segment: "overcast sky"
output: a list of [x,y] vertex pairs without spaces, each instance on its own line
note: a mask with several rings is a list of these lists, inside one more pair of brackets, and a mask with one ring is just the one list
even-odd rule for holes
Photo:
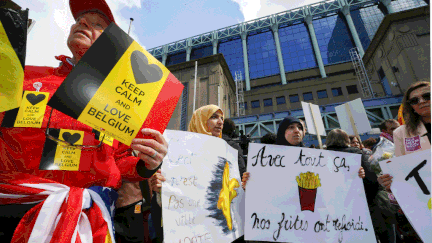
[[[317,2],[319,0],[147,0],[143,1],[137,0],[107,0],[118,25],[127,33],[130,18],[134,18],[130,35],[141,45],[148,49],[193,36],[246,21]],[[36,24],[28,35],[26,65],[49,66],[58,66],[59,62],[53,57],[57,55],[71,55],[66,43],[70,28],[74,21],[69,8],[69,0],[13,0],[19,5],[30,10],[30,18],[36,20]]]

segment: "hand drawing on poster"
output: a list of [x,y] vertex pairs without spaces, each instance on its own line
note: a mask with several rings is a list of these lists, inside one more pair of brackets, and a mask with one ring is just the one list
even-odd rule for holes
[[164,242],[232,242],[243,234],[243,228],[244,192],[240,185],[240,176],[238,167],[236,150],[229,146],[222,139],[195,133],[168,130],[163,134],[169,144],[169,150],[162,168],[162,173],[167,180],[163,183],[162,198],[164,237]]
[[357,172],[360,167],[361,155],[323,150],[274,145],[250,144],[248,167],[250,177],[247,184],[245,222],[245,240],[251,240],[285,242],[375,242],[374,232],[366,200],[363,184]]

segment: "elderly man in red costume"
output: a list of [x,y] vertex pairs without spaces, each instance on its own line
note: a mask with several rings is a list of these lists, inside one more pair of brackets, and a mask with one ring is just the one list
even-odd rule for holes
[[[159,131],[144,128],[141,133],[154,139],[134,139],[130,147],[120,143],[115,143],[111,146],[101,142],[100,135],[91,128],[56,110],[52,110],[49,106],[44,105],[38,108],[43,111],[40,116],[40,124],[17,125],[15,121],[21,112],[18,108],[0,114],[0,214],[3,223],[0,232],[0,242],[110,242],[114,242],[114,235],[112,223],[112,212],[116,198],[115,190],[119,188],[122,180],[133,182],[148,179],[160,167],[169,147]],[[56,68],[48,67],[26,66],[25,71],[24,90],[31,91],[46,92],[48,100],[90,47],[114,19],[109,7],[104,0],[70,0],[70,8],[76,21],[71,28],[67,43],[74,57],[59,56],[55,57],[62,63]],[[61,129],[67,129],[80,132],[83,136],[82,145],[69,144],[68,150],[79,155],[72,161],[80,166],[74,171],[62,168],[42,170],[41,163],[50,158],[50,154],[55,156],[55,147],[65,142],[53,135]],[[44,96],[34,92],[33,102],[39,102]],[[133,149],[138,152],[137,157],[132,156]],[[47,146],[55,142],[55,146]]]

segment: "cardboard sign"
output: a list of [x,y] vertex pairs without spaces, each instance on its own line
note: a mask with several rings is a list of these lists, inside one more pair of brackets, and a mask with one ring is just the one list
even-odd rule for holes
[[425,150],[403,156],[393,158],[389,160],[380,162],[380,166],[384,174],[389,174],[393,177],[392,181],[391,190],[395,196],[398,203],[411,224],[424,242],[428,242],[432,237],[432,216],[431,212],[432,208],[431,201],[431,150]]
[[[326,133],[323,121],[321,117],[321,113],[318,105],[316,105],[304,102],[301,102],[306,122],[308,133],[317,135],[318,134],[322,136],[326,136]],[[316,124],[318,131],[315,128],[315,124]],[[315,122],[314,120],[313,118],[315,118]]]
[[231,242],[243,235],[244,201],[244,192],[241,186],[241,180],[238,165],[238,152],[221,139],[196,133],[166,130],[164,136],[169,145],[169,149],[162,166],[162,173],[166,179],[162,186],[162,202],[164,234],[164,242]]
[[14,123],[14,127],[30,127],[41,128],[49,96],[49,92],[25,91],[24,94],[24,98],[22,102],[19,109]]
[[362,180],[358,175],[361,162],[361,155],[324,150],[285,146],[251,143],[249,147],[248,160],[248,169],[250,177],[246,187],[245,240],[252,240],[278,242],[376,242],[374,231],[369,212]]
[[[341,128],[350,135],[355,135],[355,128],[358,134],[366,133],[372,130],[370,123],[368,118],[363,104],[360,98],[357,99],[342,105],[336,106],[335,109]],[[354,126],[352,124],[351,120],[353,120]]]
[[139,135],[141,127],[153,128],[162,132],[168,123],[180,96],[183,86],[163,65],[116,25],[112,23],[86,53],[61,85],[48,103],[52,107],[97,130],[102,132],[127,145],[131,144],[132,139]]
[[[85,164],[81,164],[81,150],[77,148],[72,146],[68,146],[61,142],[56,142],[52,140],[47,137],[45,143],[41,160],[39,167],[40,170],[53,170],[76,171],[89,171],[90,167],[90,163]],[[82,145],[84,140],[84,132],[82,131],[66,129],[50,129],[51,132],[50,135],[62,141],[65,141],[73,145]]]
[[0,8],[0,112],[2,112],[16,108],[20,106],[22,99],[24,72],[24,67],[27,25],[26,24],[28,13],[27,11],[24,12],[20,11],[18,12],[14,11],[15,14],[11,14],[8,9]]

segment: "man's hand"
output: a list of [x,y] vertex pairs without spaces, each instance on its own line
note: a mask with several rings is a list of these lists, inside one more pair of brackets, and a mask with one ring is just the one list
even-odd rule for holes
[[393,177],[388,174],[386,174],[379,176],[378,179],[379,184],[383,186],[387,191],[391,191],[390,189],[392,181],[392,179]]
[[138,157],[145,162],[145,165],[148,170],[153,170],[157,168],[161,163],[164,157],[166,156],[168,148],[168,144],[160,132],[153,129],[146,128],[141,131],[143,135],[152,137],[155,139],[149,139],[137,138],[132,140],[131,148],[138,152],[137,158]]
[[162,182],[167,180],[165,178],[161,173],[161,171],[160,169],[149,179],[150,185],[151,190],[156,192],[159,193],[162,186]]

